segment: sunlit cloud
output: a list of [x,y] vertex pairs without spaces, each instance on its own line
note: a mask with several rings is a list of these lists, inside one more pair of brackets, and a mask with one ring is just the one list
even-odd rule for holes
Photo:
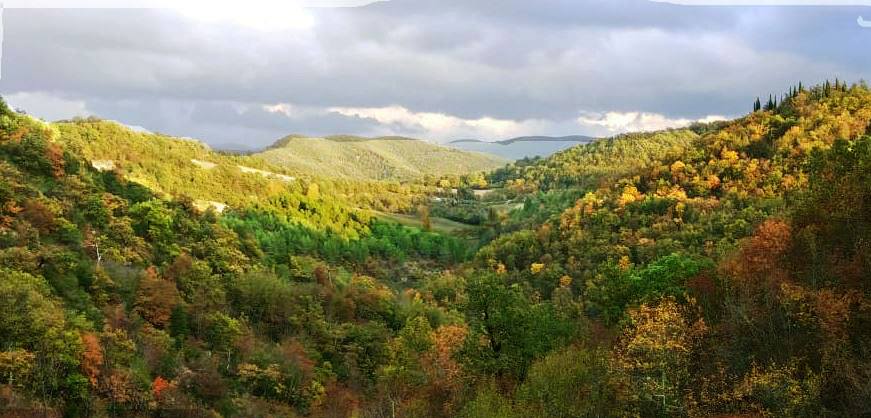
[[89,116],[93,114],[87,107],[85,102],[81,100],[67,99],[43,92],[21,92],[3,96],[4,98],[12,108],[22,109],[30,113],[49,121],[69,118],[77,116]]
[[871,0],[650,0],[654,2],[696,6],[871,6]]
[[414,112],[402,106],[390,106],[386,107],[361,108],[345,107],[332,107],[328,110],[345,116],[373,119],[383,125],[386,129],[413,134],[426,135],[430,139],[443,140],[464,137],[489,138],[506,138],[534,131],[545,127],[548,122],[537,120],[529,120],[519,121],[489,117],[484,117],[473,119],[467,119],[442,113],[430,112]]
[[286,0],[282,1],[266,0],[247,0],[243,2],[236,0],[5,0],[4,7],[11,8],[115,9],[136,8],[173,9],[190,19],[210,24],[228,24],[266,31],[291,30],[302,30],[312,28],[316,22],[315,18],[308,9],[316,7],[355,7],[370,4],[376,0]]
[[225,23],[250,28],[267,31],[311,29],[315,24],[315,18],[306,8],[298,4],[258,0],[248,0],[243,6],[235,2],[190,2],[175,7],[181,14],[193,20],[211,24],[221,24]]
[[603,113],[589,112],[583,112],[577,119],[577,123],[582,127],[601,127],[607,129],[610,133],[627,132],[640,132],[661,130],[671,128],[679,128],[686,127],[696,122],[710,122],[726,120],[726,117],[717,115],[710,115],[700,119],[674,118],[669,118],[664,115],[656,113],[638,112],[607,112]]

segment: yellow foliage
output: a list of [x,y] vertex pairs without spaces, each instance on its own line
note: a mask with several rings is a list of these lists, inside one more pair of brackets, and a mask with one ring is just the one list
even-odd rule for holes
[[686,166],[682,161],[679,160],[675,162],[670,166],[670,171],[671,171],[674,176],[683,172]]
[[628,271],[631,266],[631,262],[629,257],[625,255],[620,258],[620,259],[618,263],[618,267],[623,271]]
[[621,195],[618,200],[619,205],[622,207],[634,202],[640,200],[643,196],[637,189],[634,185],[628,185],[624,187]]

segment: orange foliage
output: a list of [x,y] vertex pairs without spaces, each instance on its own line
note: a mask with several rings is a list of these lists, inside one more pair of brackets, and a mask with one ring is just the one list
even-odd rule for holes
[[103,393],[114,402],[121,404],[133,402],[137,397],[137,392],[131,379],[129,371],[118,369],[113,369],[103,383]]
[[331,283],[329,271],[322,265],[319,265],[314,269],[313,273],[318,284],[324,286],[326,286]]
[[86,333],[81,336],[84,348],[83,357],[81,364],[82,371],[88,379],[92,386],[97,387],[98,381],[104,361],[102,348],[98,337],[93,333]]
[[172,264],[165,269],[165,277],[169,280],[177,283],[179,278],[182,277],[190,271],[193,265],[193,259],[188,254],[184,253],[176,257]]
[[324,398],[324,403],[320,406],[321,416],[330,417],[351,417],[358,416],[362,402],[358,394],[340,383],[333,382],[326,386],[326,395]]
[[770,290],[776,290],[787,280],[788,274],[781,266],[780,262],[791,244],[792,231],[790,225],[781,220],[769,219],[760,225],[752,236],[743,243],[736,256],[724,262],[723,269],[727,275],[731,276],[737,288],[753,294],[757,293],[761,286],[766,287]]
[[42,233],[49,233],[55,228],[55,216],[51,209],[42,202],[38,200],[27,200],[24,204],[22,212],[23,217]]
[[468,334],[468,327],[457,325],[448,325],[437,328],[432,334],[433,348],[424,354],[421,360],[423,368],[429,378],[428,393],[429,400],[447,416],[453,416],[457,405],[453,404],[463,386],[463,368],[455,359],[455,355],[462,345]]
[[152,385],[152,392],[155,398],[160,398],[163,393],[169,389],[173,388],[174,384],[168,381],[162,377],[158,376],[153,380]]
[[297,339],[290,339],[283,342],[280,348],[284,358],[291,360],[295,363],[306,379],[311,379],[314,374],[314,371],[316,363],[307,356],[305,348]]
[[51,166],[53,177],[60,178],[64,176],[65,172],[65,163],[63,149],[58,144],[50,143],[46,148],[46,157]]
[[15,202],[10,200],[4,203],[0,207],[0,227],[7,228],[11,226],[15,216],[17,216],[23,209]]
[[158,328],[162,328],[168,324],[173,309],[179,301],[180,297],[177,289],[174,283],[163,279],[158,276],[156,269],[152,266],[146,270],[144,276],[140,282],[136,298],[136,311],[145,319]]

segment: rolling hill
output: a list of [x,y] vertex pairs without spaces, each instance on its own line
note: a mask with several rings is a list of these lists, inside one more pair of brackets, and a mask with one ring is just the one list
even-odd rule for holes
[[[383,182],[369,182],[355,190],[311,182],[253,157],[219,155],[193,141],[133,132],[113,122],[87,121],[48,124],[0,104],[0,411],[31,411],[46,416],[176,416],[173,411],[205,416],[372,417],[397,417],[736,416],[866,416],[870,391],[871,297],[871,88],[828,83],[808,89],[794,87],[782,102],[728,122],[664,131],[621,135],[531,161],[521,161],[490,173],[486,182],[503,201],[477,199],[464,194],[425,201],[483,215],[475,226],[428,217],[438,208],[411,216],[358,205],[351,195],[384,195]],[[221,193],[237,206],[221,213],[198,210],[183,195]],[[341,145],[368,143],[366,139],[336,138]],[[415,188],[396,184],[411,201]]]
[[596,138],[580,135],[558,137],[540,136],[526,136],[491,142],[474,139],[462,139],[451,141],[448,145],[457,149],[487,153],[514,160],[537,156],[546,157],[563,150],[576,146],[593,142]]
[[504,165],[508,161],[495,156],[453,149],[410,138],[398,137],[367,138],[352,136],[333,136],[322,138],[305,137],[292,135],[278,141],[268,149],[254,155],[271,163],[296,172],[316,173],[321,176],[339,178],[349,178],[379,180],[409,180],[426,176],[458,175],[493,169]]

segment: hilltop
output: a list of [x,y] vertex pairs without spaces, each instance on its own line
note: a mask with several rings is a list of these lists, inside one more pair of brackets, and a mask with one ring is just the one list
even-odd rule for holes
[[292,171],[314,173],[324,177],[378,180],[400,180],[404,181],[431,176],[460,175],[493,169],[504,165],[507,161],[499,157],[453,149],[410,138],[400,137],[389,137],[367,138],[347,135],[318,138],[293,135],[283,138],[264,151],[253,155],[259,158]]
[[346,205],[386,211],[405,210],[412,206],[413,194],[421,192],[422,186],[385,183],[374,183],[352,179],[329,179],[304,167],[283,167],[272,163],[257,155],[245,155],[214,151],[208,145],[193,139],[132,130],[119,123],[91,118],[68,121],[55,122],[48,125],[57,141],[78,153],[98,170],[116,172],[127,180],[135,182],[166,198],[191,198],[201,207],[209,206],[222,210],[227,206],[242,207],[252,202],[264,202],[290,189],[306,190],[317,184],[322,194],[329,194],[342,201]]

